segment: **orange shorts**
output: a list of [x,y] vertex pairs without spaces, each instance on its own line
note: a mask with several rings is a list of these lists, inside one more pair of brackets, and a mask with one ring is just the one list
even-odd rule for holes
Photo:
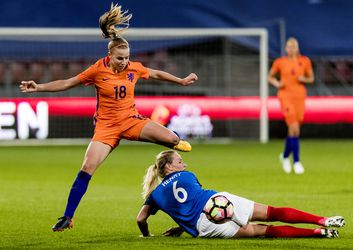
[[285,121],[287,125],[294,124],[292,123],[297,123],[301,124],[302,123],[304,119],[305,101],[305,97],[291,97],[285,96],[287,97],[279,97],[279,98],[281,105],[281,109],[284,116]]
[[140,115],[133,115],[122,121],[117,124],[111,123],[104,121],[97,121],[94,132],[94,135],[91,141],[98,141],[109,145],[113,148],[118,146],[121,139],[134,140],[138,140],[142,129],[150,120],[150,119],[144,116]]

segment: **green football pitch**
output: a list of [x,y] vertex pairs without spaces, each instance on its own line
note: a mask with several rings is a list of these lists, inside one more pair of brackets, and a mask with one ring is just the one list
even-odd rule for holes
[[[226,191],[263,203],[278,206],[289,206],[324,216],[343,215],[346,220],[346,226],[340,229],[340,238],[330,239],[209,239],[193,238],[184,233],[179,239],[160,236],[163,231],[176,224],[161,211],[149,218],[150,231],[156,236],[147,238],[140,238],[135,218],[143,202],[141,195],[141,182],[147,166],[153,164],[155,155],[165,149],[160,146],[142,143],[124,144],[114,151],[97,171],[90,183],[88,191],[82,200],[75,215],[75,228],[59,233],[52,232],[51,227],[62,214],[64,210],[69,190],[81,164],[86,146],[4,146],[0,147],[0,248],[9,249],[44,249],[65,248],[96,249],[322,249],[353,249],[353,140],[301,140],[301,158],[306,171],[303,175],[286,174],[282,171],[278,161],[278,155],[282,148],[282,141],[272,141],[266,145],[244,141],[221,145],[209,144],[195,144],[192,153],[181,153],[190,170],[196,174],[200,182],[205,188]],[[297,225],[305,228],[311,225]]]

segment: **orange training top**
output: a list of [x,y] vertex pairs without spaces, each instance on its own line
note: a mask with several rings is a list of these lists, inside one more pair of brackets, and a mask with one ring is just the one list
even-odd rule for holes
[[305,85],[297,80],[299,76],[308,76],[309,72],[312,71],[312,66],[311,62],[309,58],[305,56],[299,56],[295,59],[290,59],[287,57],[282,57],[275,60],[272,66],[271,70],[273,74],[279,74],[283,87],[278,90],[278,96],[284,95],[299,96],[306,97],[306,92]]
[[103,121],[116,123],[121,121],[132,115],[137,115],[138,113],[135,107],[134,92],[135,84],[139,78],[148,79],[149,77],[149,71],[141,63],[130,61],[126,69],[121,72],[116,73],[108,67],[109,57],[106,57],[99,60],[83,72],[77,75],[77,77],[83,85],[95,85],[97,98],[97,104],[95,116],[96,121]]

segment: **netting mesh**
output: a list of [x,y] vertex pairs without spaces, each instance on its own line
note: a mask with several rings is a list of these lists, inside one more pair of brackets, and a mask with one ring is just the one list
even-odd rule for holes
[[[156,96],[259,96],[259,54],[258,49],[242,45],[238,36],[227,35],[211,36],[204,35],[193,38],[180,36],[165,38],[162,33],[160,37],[156,36],[152,39],[148,38],[127,36],[131,50],[130,60],[142,62],[146,67],[166,71],[183,78],[193,71],[200,77],[197,83],[187,87],[181,87],[176,85],[149,80],[145,81],[141,80],[136,86],[135,95]],[[54,36],[22,36],[17,40],[9,38],[4,39],[0,38],[0,97],[24,97],[18,90],[18,85],[21,80],[34,80],[39,83],[60,79],[65,79],[76,75],[84,70],[100,58],[107,55],[107,41],[95,35],[75,38],[75,35],[65,36]],[[212,121],[214,127],[213,136],[220,137],[234,137],[259,138],[259,120],[240,120]],[[70,96],[95,96],[94,88],[88,87],[78,87],[68,91],[52,93],[36,93],[31,97]],[[77,137],[77,132],[71,124],[68,126],[53,126],[56,130],[49,133],[49,137]],[[90,137],[91,131],[84,133],[80,131],[80,137]],[[253,40],[258,43],[259,38]],[[87,118],[82,118],[86,122]]]

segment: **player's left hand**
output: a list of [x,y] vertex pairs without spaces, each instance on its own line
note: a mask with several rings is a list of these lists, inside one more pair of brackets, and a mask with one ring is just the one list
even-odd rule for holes
[[162,235],[167,236],[178,237],[182,236],[180,235],[185,231],[180,227],[174,227],[170,228],[163,233]]
[[190,73],[189,75],[181,80],[181,84],[185,86],[189,85],[193,83],[198,80],[198,76],[194,73]]

